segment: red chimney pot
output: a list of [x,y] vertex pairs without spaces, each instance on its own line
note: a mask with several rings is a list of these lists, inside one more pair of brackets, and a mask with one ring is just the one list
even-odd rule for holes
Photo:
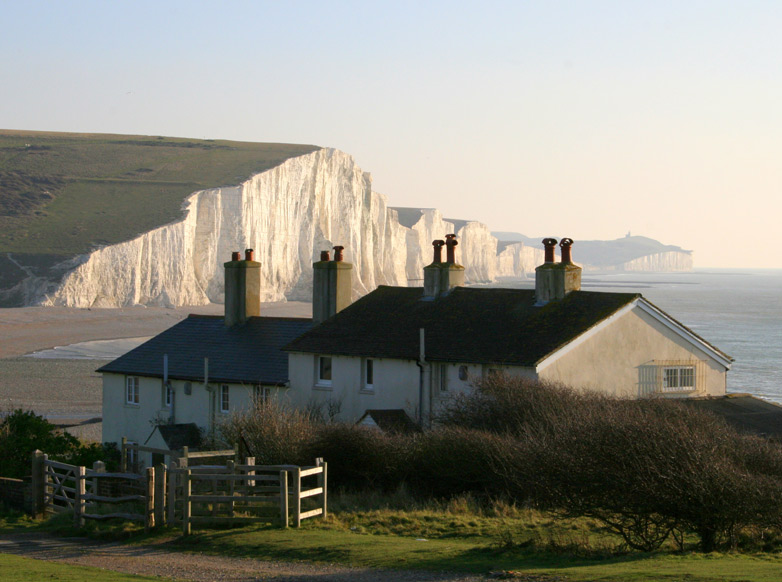
[[330,255],[329,251],[325,250],[327,251],[321,251],[320,256],[320,261],[330,261]]
[[240,252],[236,251],[237,252],[232,252],[231,259],[231,261],[237,261],[241,260]]
[[555,260],[555,247],[557,244],[557,240],[553,238],[547,238],[542,241],[545,250],[544,261],[546,263],[553,263]]
[[254,249],[246,249],[245,252],[245,260],[248,261],[254,261]]
[[574,241],[569,238],[563,238],[559,243],[561,250],[561,263],[572,263],[572,245]]
[[458,245],[455,234],[448,234],[445,236],[446,240],[445,244],[447,248],[447,258],[446,262],[449,264],[455,264],[455,246]]
[[442,263],[442,248],[445,244],[445,241],[439,239],[432,242],[434,248],[433,263],[438,264]]
[[334,248],[333,246],[334,252],[334,260],[335,262],[339,262],[343,261],[343,253],[344,247],[342,246],[335,246]]

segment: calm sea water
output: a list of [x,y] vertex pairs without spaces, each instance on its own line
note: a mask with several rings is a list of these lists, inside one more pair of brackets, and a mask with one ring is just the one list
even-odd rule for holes
[[585,273],[582,278],[582,289],[596,291],[640,292],[646,298],[705,339],[735,359],[728,376],[728,391],[751,393],[769,400],[782,403],[782,270],[719,270],[715,269],[673,274],[648,273],[596,274]]

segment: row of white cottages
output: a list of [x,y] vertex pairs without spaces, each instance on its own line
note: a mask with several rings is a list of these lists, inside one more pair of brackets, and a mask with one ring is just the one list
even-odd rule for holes
[[[580,291],[581,269],[571,261],[571,239],[560,241],[562,261],[555,261],[555,239],[545,239],[546,262],[536,269],[536,290],[463,287],[465,269],[455,262],[456,237],[448,234],[447,241],[434,241],[435,261],[424,269],[424,288],[382,286],[351,304],[351,265],[342,260],[342,247],[336,247],[333,261],[325,251],[313,267],[313,319],[263,317],[260,302],[260,266],[249,249],[243,261],[237,252],[225,266],[225,317],[193,315],[103,367],[103,441],[118,442],[123,438],[164,449],[183,444],[182,434],[193,434],[193,424],[210,433],[230,413],[249,406],[258,398],[279,398],[294,406],[329,405],[346,422],[382,416],[382,411],[400,411],[425,426],[441,401],[452,394],[471,389],[472,380],[498,372],[563,383],[570,386],[638,397],[655,394],[676,397],[724,395],[732,359],[638,294]],[[447,247],[447,260],[441,260],[442,245]]]

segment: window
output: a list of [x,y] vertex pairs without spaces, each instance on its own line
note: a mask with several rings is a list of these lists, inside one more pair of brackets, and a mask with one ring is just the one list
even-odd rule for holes
[[317,384],[321,386],[331,386],[332,380],[332,357],[320,356],[318,357],[317,380]]
[[695,389],[695,370],[694,366],[680,366],[675,367],[667,367],[663,369],[663,392],[686,391]]
[[362,370],[362,389],[368,391],[374,391],[374,361],[375,360],[368,358],[363,361]]
[[230,406],[230,387],[224,384],[220,386],[220,412],[224,413],[229,412]]
[[270,393],[269,387],[265,387],[261,385],[254,385],[253,395],[254,399],[256,405],[264,403],[268,401]]
[[458,376],[459,380],[464,381],[468,379],[469,375],[469,371],[467,366],[465,365],[460,365],[458,371]]
[[162,392],[163,399],[163,403],[164,407],[171,408],[173,401],[173,388],[170,382],[164,382]]
[[129,376],[126,379],[126,404],[139,405],[139,377]]
[[138,449],[134,448],[139,444],[136,442],[129,441],[125,444],[131,445],[125,449],[126,459],[126,470],[134,473],[138,473],[140,468],[139,466]]
[[440,392],[447,392],[448,389],[447,374],[448,367],[447,364],[441,364],[436,366],[437,378],[436,383],[438,387]]

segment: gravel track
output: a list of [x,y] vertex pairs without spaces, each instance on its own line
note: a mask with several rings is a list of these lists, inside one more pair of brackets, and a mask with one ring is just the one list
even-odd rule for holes
[[[317,581],[322,582],[474,582],[485,581],[486,577],[469,575],[415,571],[391,571],[302,562],[281,562],[206,555],[169,551],[158,546],[140,546],[100,542],[84,538],[61,538],[39,533],[0,534],[0,552],[19,555],[30,558],[94,567],[132,574],[163,577],[179,581],[205,582],[214,581],[245,582],[267,580],[279,582]],[[525,578],[530,580],[543,578]]]

